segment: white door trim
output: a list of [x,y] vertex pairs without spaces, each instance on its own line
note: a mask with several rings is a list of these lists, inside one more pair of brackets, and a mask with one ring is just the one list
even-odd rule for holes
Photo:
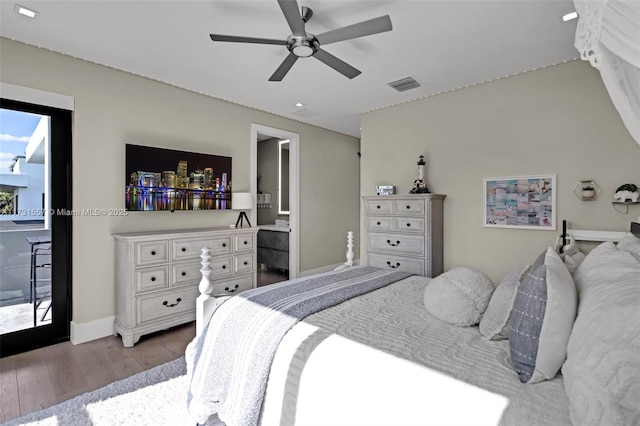
[[[257,153],[258,133],[269,136],[281,139],[287,139],[290,141],[289,164],[289,198],[290,209],[289,220],[290,227],[289,244],[289,279],[293,279],[298,277],[300,268],[299,253],[299,223],[300,201],[300,138],[299,134],[254,123],[251,124],[251,157],[250,166],[251,170],[250,175],[251,182],[250,186],[252,194],[257,195]],[[251,222],[257,225],[257,207],[251,210]]]
[[15,85],[8,83],[0,82],[0,96],[3,98],[40,105],[74,111],[74,98],[70,96],[60,94],[22,86]]

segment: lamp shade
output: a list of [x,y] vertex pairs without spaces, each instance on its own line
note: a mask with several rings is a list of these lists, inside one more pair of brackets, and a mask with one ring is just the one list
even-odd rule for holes
[[253,209],[254,205],[253,201],[253,197],[251,193],[232,193],[232,209],[237,210],[249,210]]

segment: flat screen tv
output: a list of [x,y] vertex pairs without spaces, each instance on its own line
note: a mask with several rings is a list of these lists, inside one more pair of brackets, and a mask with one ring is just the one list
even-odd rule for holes
[[231,175],[232,157],[189,152],[145,146],[126,144],[125,155],[126,168],[125,185],[125,208],[129,211],[165,211],[188,210],[224,210],[231,209]]

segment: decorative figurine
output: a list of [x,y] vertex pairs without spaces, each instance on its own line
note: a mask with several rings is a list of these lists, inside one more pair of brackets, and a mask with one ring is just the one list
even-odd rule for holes
[[625,202],[630,201],[633,203],[637,203],[640,197],[640,192],[638,191],[638,187],[634,184],[628,183],[630,184],[625,184],[616,189],[614,197],[614,201]]
[[424,175],[424,168],[426,164],[425,160],[423,155],[420,155],[419,160],[417,163],[418,167],[418,179],[414,180],[414,184],[413,188],[408,192],[412,194],[428,193],[430,192],[425,182]]

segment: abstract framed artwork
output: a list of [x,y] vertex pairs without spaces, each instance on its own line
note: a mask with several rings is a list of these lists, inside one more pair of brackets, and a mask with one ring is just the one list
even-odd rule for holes
[[519,176],[510,177],[483,178],[484,204],[483,227],[547,230],[556,230],[556,174],[551,175]]

